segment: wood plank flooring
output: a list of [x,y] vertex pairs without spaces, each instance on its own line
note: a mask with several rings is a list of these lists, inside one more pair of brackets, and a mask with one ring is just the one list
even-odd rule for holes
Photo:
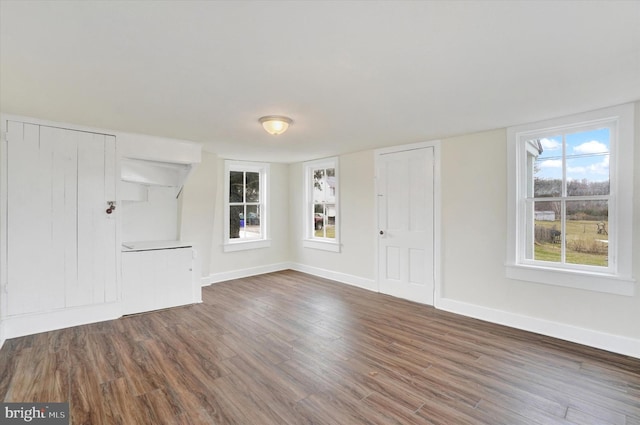
[[9,402],[70,402],[72,424],[258,424],[341,424],[559,424],[640,425],[640,364],[639,360],[451,314],[428,307],[291,271],[287,271],[216,284],[203,290],[204,303],[8,340],[0,352],[0,399]]

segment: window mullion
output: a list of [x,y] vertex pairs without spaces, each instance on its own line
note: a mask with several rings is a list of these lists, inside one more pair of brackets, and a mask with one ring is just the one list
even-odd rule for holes
[[562,134],[562,184],[561,197],[565,198],[567,195],[567,158],[566,160],[567,155],[566,150],[567,150],[566,139],[566,134]]
[[561,255],[560,264],[566,264],[566,249],[567,243],[566,245],[567,240],[566,215],[566,202],[564,199],[560,201],[561,205],[561,236],[560,240],[561,244]]
[[[323,212],[323,237],[326,238],[327,236],[327,227],[328,223],[327,210],[326,200],[322,200]],[[326,184],[325,182],[325,186],[326,188]],[[326,194],[324,197],[326,198]],[[326,169],[325,172],[326,174]]]
[[243,195],[242,202],[244,204],[246,204],[246,200],[247,184],[247,175],[246,171],[243,171],[243,184],[242,197]]

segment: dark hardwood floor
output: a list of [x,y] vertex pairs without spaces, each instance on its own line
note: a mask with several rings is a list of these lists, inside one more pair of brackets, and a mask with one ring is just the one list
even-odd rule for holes
[[216,284],[203,290],[203,304],[126,317],[121,319],[8,340],[0,352],[0,398],[6,402],[70,402],[72,424],[255,424],[456,424],[604,424],[640,425],[640,360],[614,354],[439,311],[435,309],[291,271],[287,271]]

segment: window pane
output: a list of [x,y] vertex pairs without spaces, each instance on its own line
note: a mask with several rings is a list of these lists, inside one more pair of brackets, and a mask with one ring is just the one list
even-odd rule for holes
[[328,238],[335,239],[335,204],[314,204],[314,237]]
[[230,206],[229,224],[230,236],[231,239],[240,238],[240,233],[241,227],[244,227],[244,206]]
[[609,172],[610,130],[605,128],[595,130],[566,134],[567,196],[609,195]]
[[313,203],[319,203],[325,201],[325,169],[317,169],[313,171]]
[[247,205],[246,208],[246,216],[244,221],[244,225],[241,231],[241,238],[254,239],[261,237],[261,222],[260,209],[258,205]]
[[260,197],[259,173],[255,172],[246,172],[246,202],[259,202]]
[[326,169],[326,174],[324,188],[325,196],[324,200],[328,203],[335,203],[336,185],[335,168]]
[[336,209],[335,204],[325,204],[325,223],[326,221],[325,229],[325,233],[324,237],[327,238],[335,239],[335,233],[336,213]]
[[562,151],[562,136],[555,136],[526,142],[536,144],[540,152],[535,160],[533,165],[534,193],[534,197],[558,197],[562,195]]
[[533,242],[533,249],[532,251],[534,260],[556,262],[560,262],[562,257],[561,253],[562,245],[561,202],[557,201],[547,201],[543,202],[534,202],[534,211]]
[[324,204],[314,204],[313,208],[314,214],[313,220],[314,226],[314,236],[319,237],[323,237],[324,233],[323,231],[325,224]]
[[230,189],[229,198],[229,202],[234,203],[239,202],[243,202],[244,182],[244,173],[236,171],[230,171],[229,178],[229,185]]
[[318,237],[322,238],[326,237],[327,225],[327,219],[325,207],[325,204],[314,204],[314,231],[313,233],[314,237]]
[[568,201],[566,207],[567,218],[566,225],[566,263],[607,267],[608,263],[608,201],[601,201]]

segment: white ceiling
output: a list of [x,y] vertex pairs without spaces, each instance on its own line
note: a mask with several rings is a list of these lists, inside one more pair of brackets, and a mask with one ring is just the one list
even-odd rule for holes
[[[26,1],[0,0],[0,107],[3,112],[108,129],[197,141],[224,157],[290,162],[378,147],[416,142],[529,122],[589,110],[640,99],[640,1],[162,1]],[[259,116],[284,113],[295,121],[286,134],[271,137],[260,128]]]

